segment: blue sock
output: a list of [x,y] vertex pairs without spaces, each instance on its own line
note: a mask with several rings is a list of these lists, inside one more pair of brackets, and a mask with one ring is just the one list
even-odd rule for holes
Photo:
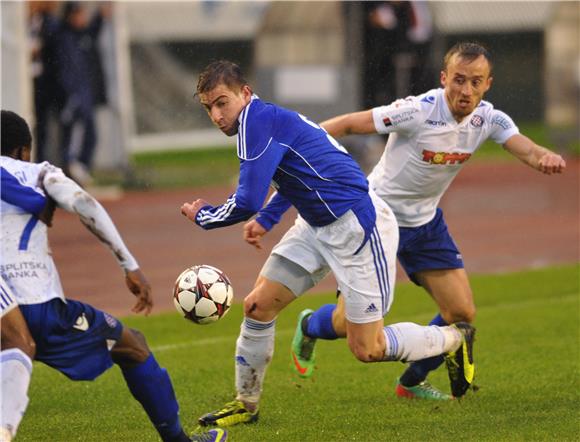
[[329,340],[333,340],[338,338],[332,324],[332,314],[336,307],[336,304],[328,304],[323,306],[314,312],[312,314],[308,319],[306,334],[308,337]]
[[160,367],[152,354],[144,362],[134,367],[128,368],[122,368],[122,372],[129,389],[134,397],[142,406],[164,442],[178,440],[185,436],[178,415],[179,408],[169,375],[166,370]]
[[[440,355],[411,363],[406,371],[401,378],[401,383],[405,386],[411,386],[419,384],[427,378],[429,372],[434,370],[440,366],[444,361],[444,357]],[[432,320],[429,325],[445,326],[448,325],[441,316],[439,313]]]

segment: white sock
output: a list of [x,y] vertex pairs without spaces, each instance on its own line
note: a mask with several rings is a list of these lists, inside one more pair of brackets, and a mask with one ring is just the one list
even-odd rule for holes
[[260,398],[264,376],[267,368],[272,358],[274,350],[275,320],[268,322],[263,322],[248,318],[245,318],[241,326],[241,331],[237,341],[236,352],[236,389],[238,393],[237,399],[250,404],[257,404]]
[[384,327],[383,331],[385,335],[386,346],[385,353],[385,360],[398,360],[406,362],[416,361],[443,354],[457,349],[460,345],[462,341],[462,335],[456,328],[448,326],[422,326],[408,322],[391,325]]
[[0,422],[0,426],[11,433],[12,437],[14,437],[28,404],[28,398],[27,394],[32,370],[32,362],[28,356],[19,349],[15,348],[0,352],[1,401]]

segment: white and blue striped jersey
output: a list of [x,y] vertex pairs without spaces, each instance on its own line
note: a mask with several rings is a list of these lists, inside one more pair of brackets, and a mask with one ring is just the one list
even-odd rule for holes
[[65,299],[60,280],[48,243],[47,227],[38,217],[47,203],[47,196],[52,198],[61,208],[78,215],[83,223],[104,243],[110,248],[121,267],[126,270],[135,270],[139,266],[123,242],[112,221],[102,206],[73,181],[66,177],[60,169],[47,162],[36,164],[0,155],[1,177],[0,227],[1,249],[0,272],[2,278],[11,289],[19,304],[35,304],[42,303],[54,298]]
[[[367,223],[374,223],[374,209],[368,194],[368,183],[364,174],[350,155],[330,136],[319,126],[297,113],[263,101],[254,96],[240,114],[237,141],[237,152],[240,162],[240,175],[237,190],[224,204],[216,207],[206,205],[196,214],[196,223],[205,229],[222,227],[247,220],[259,211],[258,222],[268,230],[278,221],[283,213],[293,204],[301,216],[312,226],[325,226],[335,221],[349,210],[353,209],[359,218],[367,218]],[[271,184],[277,190],[266,207],[262,208]]]
[[11,288],[19,304],[31,304],[45,302],[54,298],[64,299],[63,291],[48,243],[47,226],[37,218],[48,200],[40,184],[43,176],[52,166],[47,162],[36,164],[0,156],[1,172],[1,253],[0,272],[4,280]]

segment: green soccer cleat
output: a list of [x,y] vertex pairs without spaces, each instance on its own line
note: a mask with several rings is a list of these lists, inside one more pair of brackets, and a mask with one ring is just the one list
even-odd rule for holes
[[398,379],[395,392],[398,397],[405,398],[415,399],[438,400],[438,401],[453,400],[453,396],[444,393],[434,387],[428,382],[424,381],[417,385],[408,387],[401,384],[400,379]]
[[299,314],[296,328],[291,347],[291,355],[294,369],[298,375],[303,378],[308,378],[312,376],[314,370],[315,358],[315,351],[314,347],[316,342],[316,338],[310,338],[305,335],[304,331],[305,319],[309,317],[314,311],[310,309],[305,309]]
[[238,400],[234,400],[225,404],[222,409],[206,414],[198,419],[199,424],[202,426],[230,426],[242,423],[252,423],[258,421],[258,412],[257,408],[254,412],[249,411],[242,402]]
[[474,378],[475,368],[473,357],[473,346],[475,335],[475,328],[469,324],[464,322],[459,322],[451,325],[461,332],[463,336],[462,342],[460,346],[456,351],[448,353],[445,357],[445,360],[449,376],[451,386],[451,390],[454,397],[459,398],[463,396],[471,386]]
[[190,442],[225,442],[227,439],[227,432],[220,428],[216,428],[210,430],[206,432],[194,434],[190,436]]

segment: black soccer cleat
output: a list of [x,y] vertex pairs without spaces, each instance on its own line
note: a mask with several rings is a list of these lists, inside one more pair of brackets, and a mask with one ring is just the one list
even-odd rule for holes
[[475,337],[475,328],[469,324],[464,322],[459,322],[452,325],[463,335],[462,342],[458,349],[445,355],[445,360],[449,376],[452,394],[456,398],[461,398],[472,385],[475,372],[475,367],[473,357],[473,345]]

